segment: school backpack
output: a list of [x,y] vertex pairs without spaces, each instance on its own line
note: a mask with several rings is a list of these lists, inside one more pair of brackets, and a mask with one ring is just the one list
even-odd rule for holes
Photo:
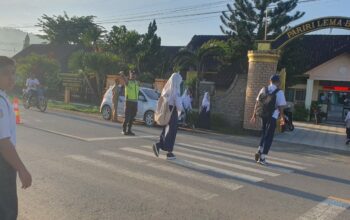
[[276,95],[279,91],[279,89],[276,89],[273,93],[269,93],[268,91],[268,87],[265,87],[264,90],[266,90],[259,95],[257,104],[256,113],[257,116],[263,118],[267,118],[272,117],[273,114],[276,108]]
[[154,116],[154,119],[157,124],[161,126],[165,126],[168,125],[172,114],[172,112],[170,109],[168,101],[166,97],[162,96],[158,99],[157,106]]

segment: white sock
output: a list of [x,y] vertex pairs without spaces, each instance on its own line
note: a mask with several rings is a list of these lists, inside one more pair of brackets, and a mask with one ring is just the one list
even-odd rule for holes
[[263,154],[259,157],[263,160],[267,159],[266,158],[266,155],[264,154]]
[[258,149],[258,150],[261,154],[263,151],[263,147],[259,146]]

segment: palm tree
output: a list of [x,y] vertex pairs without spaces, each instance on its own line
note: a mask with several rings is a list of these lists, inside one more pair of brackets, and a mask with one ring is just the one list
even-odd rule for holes
[[175,57],[173,62],[176,67],[181,69],[194,70],[198,72],[198,78],[196,84],[195,92],[195,96],[198,101],[199,97],[199,81],[203,80],[204,76],[205,66],[209,59],[219,61],[219,63],[223,63],[224,59],[227,55],[228,47],[226,43],[221,41],[208,41],[207,43],[203,44],[200,48],[195,51],[190,50],[186,48],[182,49]]

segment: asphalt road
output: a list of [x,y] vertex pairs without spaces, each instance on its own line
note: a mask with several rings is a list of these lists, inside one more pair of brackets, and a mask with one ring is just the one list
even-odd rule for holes
[[33,186],[27,190],[19,189],[19,220],[41,220],[62,219],[67,220],[114,219],[118,220],[149,219],[155,220],[162,219],[216,220],[227,219],[267,219],[271,220],[292,219],[335,219],[350,220],[350,154],[334,153],[291,144],[274,143],[270,155],[269,166],[264,167],[255,163],[253,156],[258,140],[253,137],[239,137],[210,134],[201,134],[184,131],[179,132],[174,152],[178,159],[172,162],[166,161],[163,153],[161,158],[156,158],[153,154],[151,146],[160,133],[160,128],[148,128],[142,125],[135,126],[136,137],[126,137],[121,135],[121,125],[96,119],[59,112],[41,113],[35,110],[21,111],[24,124],[18,126],[18,151],[31,172],[33,177]]

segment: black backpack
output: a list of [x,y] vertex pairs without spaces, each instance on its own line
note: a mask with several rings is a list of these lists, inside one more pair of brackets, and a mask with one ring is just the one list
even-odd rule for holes
[[281,90],[277,89],[271,93],[268,92],[268,87],[264,87],[265,91],[260,94],[258,98],[257,106],[256,111],[256,115],[262,118],[268,118],[272,117],[273,114],[276,109],[276,94]]

